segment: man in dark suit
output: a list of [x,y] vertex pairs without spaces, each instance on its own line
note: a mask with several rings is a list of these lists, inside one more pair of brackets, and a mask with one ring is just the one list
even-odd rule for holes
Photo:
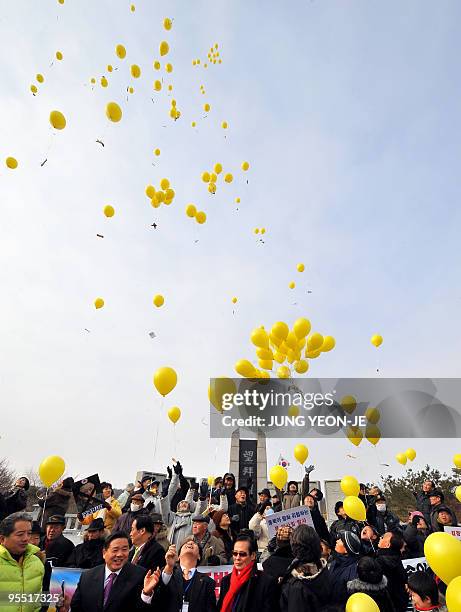
[[165,549],[156,541],[154,533],[156,529],[156,522],[162,524],[161,514],[154,514],[153,516],[147,515],[142,515],[134,519],[131,529],[130,537],[134,547],[130,550],[129,561],[134,564],[154,571],[158,568],[162,568],[165,564]]
[[65,524],[65,520],[64,516],[58,515],[51,515],[46,523],[46,536],[44,540],[44,549],[46,553],[46,557],[47,561],[51,561],[55,567],[60,567],[65,566],[67,561],[74,549],[74,544],[67,538],[63,536],[63,532]]
[[[146,569],[128,562],[129,550],[129,538],[124,532],[114,532],[105,540],[103,554],[104,564],[84,572],[81,576],[71,603],[72,612],[128,612],[152,609],[141,599]],[[148,595],[152,595],[160,574],[158,571],[157,581],[150,578]]]

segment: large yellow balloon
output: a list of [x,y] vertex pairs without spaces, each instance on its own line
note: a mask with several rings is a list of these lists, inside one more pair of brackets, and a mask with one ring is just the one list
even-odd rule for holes
[[369,423],[376,425],[379,421],[380,417],[380,413],[378,409],[375,407],[368,407],[365,413],[365,417],[366,417]]
[[382,344],[383,340],[382,336],[376,334],[374,335],[373,335],[371,339],[371,343],[376,347],[378,347]]
[[457,487],[455,491],[455,496],[458,501],[461,502],[461,485]]
[[401,465],[405,465],[407,462],[407,458],[405,454],[403,453],[399,453],[396,455],[396,459]]
[[113,122],[118,122],[121,120],[122,116],[122,111],[120,107],[117,103],[113,102],[109,102],[106,106],[106,115],[109,120]]
[[50,112],[49,120],[51,124],[55,129],[60,130],[64,129],[66,126],[66,120],[64,116],[60,111],[54,110]]
[[295,335],[299,339],[305,338],[309,333],[311,329],[311,325],[310,321],[305,318],[300,318],[295,321],[293,326],[293,330]]
[[242,376],[249,378],[256,377],[257,373],[255,367],[248,360],[242,359],[235,364],[235,368],[236,372]]
[[411,461],[413,461],[416,457],[416,451],[412,448],[410,448],[405,451],[405,453],[406,457]]
[[269,348],[269,338],[266,331],[260,328],[255,328],[251,334],[251,340],[254,345],[261,348]]
[[380,430],[377,426],[372,424],[368,424],[365,431],[365,436],[368,441],[375,446],[376,446],[381,438],[381,434]]
[[330,336],[325,336],[323,342],[322,347],[321,345],[320,350],[323,352],[328,352],[332,350],[335,346],[335,341],[334,337]]
[[46,487],[49,487],[60,478],[64,474],[65,468],[65,463],[63,459],[59,456],[47,456],[41,463],[39,467],[39,475],[41,480]]
[[351,476],[346,476],[341,479],[340,485],[343,492],[346,496],[358,496],[360,490],[360,486],[358,481],[355,477]]
[[160,367],[155,373],[153,379],[154,385],[159,393],[163,396],[165,396],[171,392],[175,387],[177,383],[177,375],[174,369],[170,367]]
[[442,579],[448,586],[452,580],[461,575],[461,541],[457,539],[449,533],[441,532],[436,532],[428,536],[424,544],[424,553],[428,563],[435,574]]
[[347,429],[347,437],[351,443],[358,447],[360,444],[363,438],[363,434],[359,427],[352,426]]
[[324,340],[323,336],[319,333],[316,332],[309,337],[307,342],[307,346],[309,350],[310,351],[314,351],[320,349],[323,344]]
[[96,298],[94,302],[95,308],[98,309],[102,308],[104,305],[104,300],[101,298]]
[[269,475],[271,482],[279,489],[283,489],[286,483],[288,478],[288,474],[286,469],[279,465],[276,465],[271,468]]
[[358,592],[351,595],[348,599],[346,603],[345,612],[379,612],[379,608],[375,601],[371,597],[365,593]]
[[176,406],[171,408],[168,411],[168,417],[173,424],[174,424],[180,419],[181,415],[181,411],[179,407]]
[[345,513],[351,518],[358,521],[366,521],[366,510],[362,500],[355,496],[347,496],[344,500],[343,505]]
[[229,378],[225,377],[221,377],[213,380],[211,384],[208,388],[208,396],[210,401],[217,411],[221,413],[223,412],[223,395],[228,394],[234,395],[236,392],[236,386],[233,380]]
[[461,454],[456,454],[453,459],[454,464],[457,468],[461,469]]
[[461,574],[459,576],[453,579],[448,586],[446,593],[446,602],[448,610],[455,612],[461,610]]
[[282,379],[286,379],[290,378],[290,369],[286,366],[280,366],[277,370],[277,377]]
[[271,331],[271,335],[272,335],[284,341],[287,337],[289,332],[289,328],[287,324],[283,322],[276,322],[272,327]]
[[309,364],[307,361],[303,360],[297,360],[294,365],[295,371],[299,374],[303,374],[307,372],[309,368]]
[[304,444],[300,443],[295,446],[294,451],[294,456],[297,461],[301,464],[304,464],[306,460],[308,457],[309,453],[308,449]]
[[270,360],[259,359],[258,362],[259,367],[266,370],[272,370],[273,366],[273,362],[274,361]]

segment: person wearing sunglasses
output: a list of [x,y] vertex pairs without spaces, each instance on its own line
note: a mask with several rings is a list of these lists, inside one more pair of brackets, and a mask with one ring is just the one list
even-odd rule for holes
[[279,608],[279,591],[276,581],[257,569],[256,560],[256,544],[254,538],[248,534],[242,534],[237,536],[232,552],[233,560],[233,569],[231,573],[223,577],[221,583],[220,596],[217,609],[221,612],[277,612]]

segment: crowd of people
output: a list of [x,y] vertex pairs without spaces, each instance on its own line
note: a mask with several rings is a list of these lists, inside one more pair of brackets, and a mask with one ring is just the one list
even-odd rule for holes
[[[378,487],[361,486],[359,495],[367,509],[367,520],[360,523],[347,516],[340,500],[335,507],[337,519],[328,527],[318,505],[323,496],[321,489],[310,487],[309,479],[313,466],[306,467],[301,487],[294,480],[287,484],[286,491],[263,489],[253,496],[251,479],[239,487],[232,473],[215,479],[213,484],[190,482],[184,477],[181,462],[174,461],[167,478],[160,482],[147,475],[134,485],[130,484],[116,499],[110,482],[101,483],[103,506],[91,515],[78,517],[85,529],[82,543],[75,546],[63,533],[73,480],[67,477],[43,502],[41,515],[36,522],[26,513],[28,481],[24,476],[18,479],[13,490],[0,497],[0,592],[48,592],[52,566],[80,568],[84,571],[71,601],[62,600],[57,609],[86,612],[107,609],[112,612],[144,609],[197,612],[219,610],[225,612],[268,611],[293,612],[300,610],[332,612],[343,610],[350,595],[362,592],[370,596],[383,612],[402,612],[408,609],[410,597],[414,610],[444,610],[444,584],[430,572],[406,573],[402,560],[424,556],[424,542],[429,534],[457,524],[455,513],[444,503],[444,493],[432,482],[426,481],[415,494],[415,503],[404,522],[389,509],[386,498]],[[267,518],[276,511],[308,506],[313,525],[279,526],[274,537],[270,537]],[[233,570],[221,580],[218,600],[215,595],[215,583],[202,566],[231,565]],[[41,610],[38,605],[18,609]]]

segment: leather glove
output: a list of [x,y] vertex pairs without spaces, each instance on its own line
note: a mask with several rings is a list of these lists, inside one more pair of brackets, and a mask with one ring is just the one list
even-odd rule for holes
[[171,467],[168,466],[167,469],[168,477],[171,481],[172,475],[172,471]]
[[305,468],[305,472],[306,474],[310,474],[315,468],[315,466],[314,465],[310,465],[308,466],[304,466]]
[[162,488],[161,493],[162,497],[167,497],[170,481],[169,479],[164,479],[161,486],[162,486]]
[[207,497],[208,493],[208,484],[205,480],[205,482],[202,482],[200,486],[200,497],[201,499],[205,499]]
[[182,474],[182,467],[179,461],[178,461],[173,467],[175,473],[179,475],[180,474]]

